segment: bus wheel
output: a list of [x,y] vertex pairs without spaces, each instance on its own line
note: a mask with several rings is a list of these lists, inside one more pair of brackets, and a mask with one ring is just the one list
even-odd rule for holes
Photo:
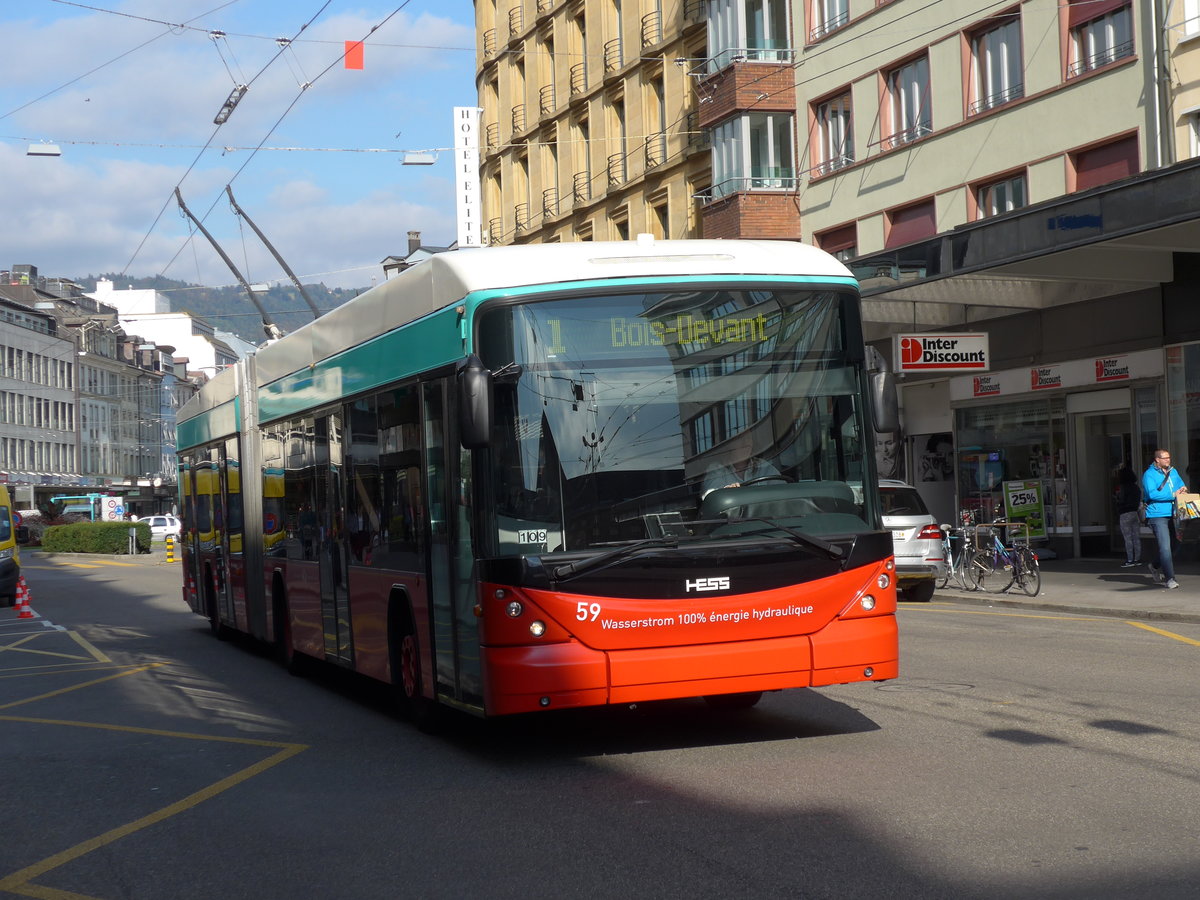
[[437,703],[426,698],[422,692],[420,649],[416,634],[410,618],[406,617],[400,631],[398,648],[394,651],[393,686],[398,712],[415,723],[420,730],[430,732],[437,730],[440,708]]
[[206,580],[206,601],[205,605],[211,633],[219,640],[226,640],[229,634],[227,627],[220,622],[219,612],[216,597],[216,590],[211,577]]
[[292,624],[289,610],[285,600],[280,600],[277,595],[273,603],[273,610],[276,656],[289,674],[299,677],[306,674],[305,660],[304,654],[297,653],[294,647]]
[[762,691],[753,691],[749,692],[717,695],[707,695],[703,698],[711,708],[718,710],[742,710],[754,707],[762,698]]

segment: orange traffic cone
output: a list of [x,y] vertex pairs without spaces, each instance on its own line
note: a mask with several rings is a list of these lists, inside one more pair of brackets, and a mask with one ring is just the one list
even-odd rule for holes
[[27,584],[23,575],[18,578],[16,605],[19,619],[28,619],[36,617],[30,605],[29,592]]

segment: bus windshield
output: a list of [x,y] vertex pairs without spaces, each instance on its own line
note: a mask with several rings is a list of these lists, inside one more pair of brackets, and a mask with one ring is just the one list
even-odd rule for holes
[[490,549],[501,556],[588,550],[656,538],[707,536],[762,541],[765,522],[822,536],[866,531],[876,512],[863,504],[865,428],[860,353],[848,354],[845,317],[856,299],[843,288],[706,289],[583,296],[493,307],[483,314],[478,332],[480,357],[493,373],[495,405],[492,447]]

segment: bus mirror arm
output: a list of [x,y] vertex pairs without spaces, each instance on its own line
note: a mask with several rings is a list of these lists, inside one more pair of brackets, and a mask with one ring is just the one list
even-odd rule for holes
[[460,442],[465,449],[483,449],[489,445],[491,428],[491,373],[477,356],[472,355],[460,365],[457,374],[459,409]]

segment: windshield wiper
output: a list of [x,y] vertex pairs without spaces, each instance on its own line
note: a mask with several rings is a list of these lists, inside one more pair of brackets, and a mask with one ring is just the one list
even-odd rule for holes
[[749,517],[724,520],[727,524],[746,522],[763,522],[770,527],[751,531],[738,533],[740,537],[770,534],[774,532],[781,531],[794,538],[797,543],[818,551],[835,560],[844,560],[847,556],[846,552],[842,547],[820,538],[784,525],[779,524],[770,519],[762,517]]
[[635,554],[641,550],[651,547],[676,547],[679,542],[679,536],[665,536],[646,539],[618,547],[601,554],[558,566],[552,570],[553,577],[558,580],[564,580],[605,565],[609,563]]

